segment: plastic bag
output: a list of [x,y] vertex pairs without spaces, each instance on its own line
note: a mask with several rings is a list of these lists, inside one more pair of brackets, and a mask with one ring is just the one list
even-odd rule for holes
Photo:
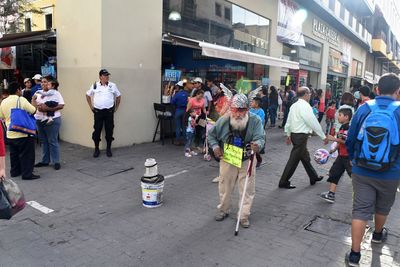
[[7,193],[8,199],[11,205],[12,209],[12,215],[14,215],[20,211],[25,207],[26,203],[24,195],[22,191],[19,187],[13,180],[9,179],[5,179],[2,183],[3,183],[4,188]]
[[12,216],[12,208],[7,196],[7,194],[4,188],[3,183],[0,183],[0,219],[5,219],[9,220]]

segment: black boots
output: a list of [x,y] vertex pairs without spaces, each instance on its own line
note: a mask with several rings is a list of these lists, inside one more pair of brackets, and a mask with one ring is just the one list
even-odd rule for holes
[[107,142],[107,146],[106,153],[107,157],[112,157],[111,146],[111,142]]
[[[97,143],[95,143],[95,149],[93,155],[94,159],[95,158],[99,157],[100,153],[99,144]],[[107,144],[106,153],[107,157],[112,157],[111,146],[111,142],[107,142]]]
[[99,142],[96,142],[95,140],[95,149],[93,155],[94,159],[95,158],[99,157],[100,153],[99,146]]

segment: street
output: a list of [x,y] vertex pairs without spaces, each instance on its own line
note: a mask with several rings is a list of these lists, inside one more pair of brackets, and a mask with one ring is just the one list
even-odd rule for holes
[[[22,188],[28,201],[35,201],[55,211],[47,214],[28,206],[9,221],[0,221],[0,266],[227,266],[344,266],[344,255],[350,248],[350,231],[352,196],[351,179],[345,174],[339,184],[335,204],[330,204],[320,199],[317,194],[327,191],[326,174],[334,160],[329,160],[327,164],[319,166],[312,162],[319,174],[325,175],[324,180],[311,187],[303,167],[299,166],[291,181],[298,187],[293,190],[278,189],[278,182],[292,147],[285,145],[282,129],[267,129],[266,152],[262,166],[257,170],[256,185],[256,195],[250,219],[251,225],[249,229],[240,228],[239,236],[234,236],[235,220],[238,198],[237,193],[233,200],[233,212],[229,218],[221,222],[214,221],[218,199],[217,185],[210,182],[218,173],[218,164],[214,161],[206,162],[201,155],[188,159],[184,157],[183,147],[172,146],[169,139],[164,147],[159,143],[150,143],[115,149],[113,158],[107,158],[103,150],[98,159],[92,158],[92,149],[66,143],[61,144],[61,170],[57,171],[50,167],[35,169],[43,178],[33,181],[23,181],[19,178],[14,179]],[[361,266],[400,266],[400,208],[398,200],[394,205],[388,221],[389,237],[384,245],[370,245],[372,228],[366,233],[362,248]],[[157,159],[159,172],[167,177],[165,181],[163,206],[153,209],[142,207],[140,179],[144,172],[144,160],[151,157]],[[311,137],[309,143],[309,150],[311,154],[318,148],[323,147],[322,142],[318,137]],[[40,146],[36,149],[37,161],[40,154]]]

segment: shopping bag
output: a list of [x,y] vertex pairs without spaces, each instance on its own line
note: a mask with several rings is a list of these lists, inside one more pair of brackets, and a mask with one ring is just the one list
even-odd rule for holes
[[11,110],[10,119],[9,131],[12,131],[19,132],[31,135],[36,135],[36,121],[33,115],[29,114],[26,110],[20,108],[20,96],[17,101],[17,105],[16,108],[12,108]]
[[12,208],[7,196],[7,194],[2,183],[0,183],[0,219],[4,219],[9,220],[12,216]]
[[9,179],[5,179],[2,183],[8,197],[8,199],[12,208],[12,216],[13,216],[20,211],[25,207],[26,203],[24,195],[22,191],[19,187],[13,180]]

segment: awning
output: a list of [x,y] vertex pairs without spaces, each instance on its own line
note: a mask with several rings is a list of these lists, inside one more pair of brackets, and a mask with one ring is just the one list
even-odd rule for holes
[[210,57],[220,58],[240,61],[243,62],[252,63],[271,66],[276,67],[280,67],[292,69],[299,69],[299,62],[290,61],[273,57],[258,54],[226,47],[205,42],[200,42],[199,45],[202,49],[202,55]]
[[285,68],[292,69],[299,69],[299,63],[297,62],[282,59],[269,56],[262,55],[254,53],[231,48],[219,45],[212,44],[207,42],[203,42],[188,38],[171,34],[164,34],[162,39],[175,45],[177,45],[194,48],[201,49],[204,56],[226,59],[244,62]]
[[0,38],[0,48],[20,45],[32,43],[43,42],[51,41],[55,41],[56,33],[54,30],[43,30],[45,31],[40,31],[26,32],[11,34],[7,34]]

